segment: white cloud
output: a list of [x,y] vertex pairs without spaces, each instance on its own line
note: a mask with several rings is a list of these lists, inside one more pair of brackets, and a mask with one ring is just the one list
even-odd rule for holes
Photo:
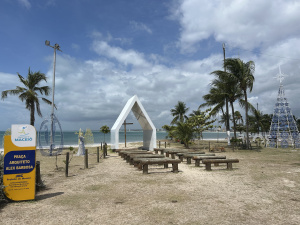
[[[65,129],[83,128],[83,125],[92,129],[98,129],[100,124],[106,124],[111,127],[128,99],[134,95],[138,95],[150,117],[158,128],[165,124],[170,124],[171,118],[170,109],[174,107],[179,100],[185,102],[194,110],[203,102],[202,97],[207,91],[209,80],[213,78],[209,73],[216,68],[215,62],[218,57],[214,55],[208,58],[201,60],[187,62],[179,64],[175,67],[169,67],[163,64],[163,58],[154,56],[155,60],[148,62],[147,58],[153,58],[153,55],[146,55],[131,49],[127,50],[120,47],[114,47],[103,41],[94,41],[93,47],[97,53],[102,56],[101,59],[93,59],[81,61],[64,54],[57,55],[55,102],[58,106],[57,117],[61,122]],[[49,80],[49,85],[52,85],[52,66],[47,73]],[[44,106],[43,111],[46,115],[50,113],[50,106]],[[130,66],[124,71],[124,65]]]
[[29,0],[18,0],[19,3],[28,9],[32,8],[31,7],[31,2],[30,4]]
[[291,0],[284,1],[278,0],[273,1],[249,0],[209,1],[211,0],[185,0],[180,2],[179,9],[174,10],[174,14],[173,18],[177,18],[181,25],[181,30],[180,45],[182,50],[188,52],[195,51],[195,45],[212,36],[217,42],[226,42],[233,46],[245,49],[251,49],[263,46],[269,46],[275,43],[283,40],[287,37],[297,37],[300,33],[300,13],[300,2]]
[[150,34],[152,34],[152,30],[146,25],[143,23],[134,21],[130,21],[130,25],[133,30],[137,30],[137,31],[141,30],[139,31],[144,31]]
[[[172,118],[170,111],[179,101],[184,101],[190,109],[189,113],[205,101],[201,97],[209,92],[209,84],[214,77],[210,73],[215,70],[222,69],[223,58],[221,46],[221,42],[226,42],[231,49],[227,50],[230,56],[239,57],[245,61],[253,60],[256,65],[254,89],[249,95],[249,100],[256,106],[265,113],[271,114],[275,105],[279,86],[279,82],[274,78],[278,72],[278,66],[281,65],[282,72],[288,75],[284,81],[285,94],[296,117],[300,115],[300,107],[298,103],[300,77],[299,50],[300,41],[299,34],[299,3],[291,1],[255,1],[246,0],[242,1],[234,0],[228,1],[182,0],[173,14],[181,24],[178,43],[182,51],[191,52],[185,59],[178,55],[175,39],[169,39],[164,45],[166,54],[156,52],[151,54],[138,51],[133,44],[133,39],[126,37],[115,37],[108,32],[106,34],[94,31],[91,36],[91,50],[97,53],[97,57],[83,60],[72,57],[63,53],[57,55],[55,101],[58,107],[56,114],[63,126],[63,130],[84,128],[98,129],[102,125],[112,126],[128,99],[134,95],[138,95],[150,117],[158,128],[165,124],[169,124]],[[1,102],[1,108],[7,113],[3,116],[8,122],[20,123],[29,122],[29,112],[17,97],[10,97]],[[15,88],[17,76],[12,74],[0,73],[0,90]],[[202,53],[198,46],[210,42],[212,37],[220,44],[220,53]],[[52,86],[52,55],[49,59],[48,86]],[[50,106],[42,104],[42,111],[44,116],[49,116],[51,110]],[[240,47],[240,53],[232,52],[236,47]],[[168,59],[166,55],[174,57],[175,61]],[[6,129],[6,124],[1,123],[2,130]],[[236,102],[235,108],[243,113]],[[37,125],[42,120],[37,117]],[[135,22],[136,27],[143,25]],[[152,30],[143,29],[148,33]],[[79,47],[74,43],[73,48]],[[198,53],[193,55],[193,51]]]
[[94,50],[100,55],[104,55],[107,57],[112,58],[116,60],[120,63],[126,66],[129,65],[137,66],[142,67],[147,67],[151,66],[147,61],[142,53],[140,53],[132,49],[126,50],[123,49],[119,47],[115,47],[111,46],[106,42],[102,41],[95,41],[93,45]]

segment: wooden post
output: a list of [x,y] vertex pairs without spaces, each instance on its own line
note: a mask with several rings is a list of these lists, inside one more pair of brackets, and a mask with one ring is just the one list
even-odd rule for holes
[[66,155],[65,169],[65,177],[68,177],[68,173],[69,159],[69,152],[67,152]]
[[41,185],[42,184],[40,172],[40,161],[36,161],[36,191],[39,191],[40,188],[39,188]]
[[143,168],[142,166],[143,170],[143,174],[148,174],[148,164],[143,164]]
[[99,163],[99,147],[97,147],[97,163]]
[[195,159],[195,167],[200,167],[200,159]]
[[209,152],[210,150],[210,141],[209,143]]
[[103,150],[103,155],[105,159],[107,155],[107,144],[105,142]]
[[211,171],[212,170],[211,167],[211,163],[207,163],[205,164],[205,168],[207,171]]
[[191,157],[187,157],[187,164],[191,164]]
[[179,172],[178,167],[178,163],[173,163],[172,165],[173,169],[173,173],[178,173]]
[[160,147],[161,142],[159,140],[159,149]]
[[166,141],[165,143],[165,149],[166,147]]
[[101,143],[101,151],[102,149],[102,141]]
[[88,149],[85,149],[84,162],[84,168],[87,169],[88,167]]

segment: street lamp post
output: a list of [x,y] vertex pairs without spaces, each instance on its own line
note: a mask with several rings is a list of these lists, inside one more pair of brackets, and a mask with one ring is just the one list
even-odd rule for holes
[[60,46],[57,44],[56,44],[53,46],[50,45],[50,41],[46,40],[45,43],[45,45],[53,48],[54,50],[54,57],[53,70],[53,74],[52,91],[52,101],[51,118],[51,122],[50,139],[50,155],[52,155],[52,151],[54,148],[54,134],[53,136],[54,128],[54,101],[55,83],[55,76],[56,58],[56,50],[62,51],[60,50]]

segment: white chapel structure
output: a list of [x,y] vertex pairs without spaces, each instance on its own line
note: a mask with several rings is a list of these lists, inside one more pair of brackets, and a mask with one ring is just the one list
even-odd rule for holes
[[156,129],[147,113],[141,103],[137,95],[135,95],[129,99],[123,109],[119,116],[115,122],[111,130],[111,148],[114,149],[118,149],[119,147],[119,130],[120,128],[123,124],[131,110],[133,113],[143,130],[143,149],[149,150],[153,150],[156,146]]

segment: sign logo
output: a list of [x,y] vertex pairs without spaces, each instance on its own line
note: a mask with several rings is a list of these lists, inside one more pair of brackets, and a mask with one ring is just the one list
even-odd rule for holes
[[36,144],[36,131],[34,127],[30,125],[24,125],[20,124],[22,125],[12,125],[12,133],[11,137],[12,141],[16,146],[23,147],[35,146]]
[[20,135],[14,140],[17,141],[32,141],[32,137],[29,136],[30,132],[28,130],[28,126],[20,126],[19,129],[18,134]]

